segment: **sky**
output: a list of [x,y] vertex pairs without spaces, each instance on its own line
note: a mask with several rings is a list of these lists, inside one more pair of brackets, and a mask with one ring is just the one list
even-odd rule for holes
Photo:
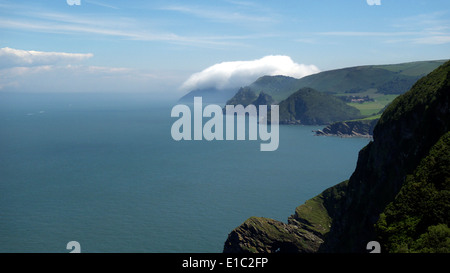
[[299,77],[327,70],[360,65],[397,63],[414,61],[450,59],[450,1],[372,0],[288,0],[278,1],[216,0],[153,1],[85,0],[46,0],[12,1],[0,0],[0,92],[141,92],[153,94],[157,97],[179,97],[191,90],[211,86],[219,88],[249,84],[259,76],[280,74]]

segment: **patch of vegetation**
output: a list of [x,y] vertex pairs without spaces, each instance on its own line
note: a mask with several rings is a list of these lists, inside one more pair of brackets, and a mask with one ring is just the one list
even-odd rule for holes
[[295,214],[292,219],[301,219],[301,222],[307,224],[307,230],[315,232],[319,234],[324,235],[328,232],[331,225],[332,220],[324,206],[323,201],[323,195],[321,194],[308,200],[302,205],[296,208]]
[[347,104],[356,108],[360,111],[361,115],[368,117],[379,113],[390,103],[399,95],[377,95],[379,96],[374,96],[373,101],[371,101],[360,103],[347,103]]
[[445,60],[437,60],[433,61],[423,61],[404,63],[399,64],[383,65],[379,65],[373,66],[377,68],[382,68],[393,72],[408,76],[424,76],[430,72],[426,72],[428,71],[432,71],[445,62],[447,61]]
[[380,120],[381,124],[389,121],[390,120],[397,120],[406,112],[419,111],[423,111],[423,110],[436,102],[436,98],[445,92],[447,92],[450,87],[450,83],[448,79],[448,70],[450,70],[450,62],[447,62],[438,69],[429,74],[429,76],[423,78],[416,82],[410,92],[408,92],[393,100],[389,105]]
[[256,94],[263,92],[269,95],[274,98],[278,102],[283,100],[296,91],[300,88],[298,84],[298,79],[292,77],[282,76],[263,76],[250,85],[249,88]]
[[406,180],[395,200],[386,207],[375,227],[380,240],[388,252],[450,252],[450,138],[450,133],[446,133],[433,147],[428,156],[423,159],[420,164],[412,175],[407,176]]
[[228,100],[226,104],[229,105],[236,105],[241,104],[244,106],[248,106],[246,105],[252,104],[252,102],[258,98],[258,97],[255,92],[250,89],[252,88],[246,87],[242,87],[244,88],[240,88],[238,92],[229,100]]
[[374,114],[376,115],[372,115],[365,118],[359,120],[365,121],[379,119],[381,116],[381,114]]
[[310,88],[302,88],[290,96],[279,104],[279,111],[280,123],[289,124],[317,125],[324,124],[329,124],[338,121],[359,118],[361,117],[359,110],[346,104],[346,103],[332,95],[317,91]]

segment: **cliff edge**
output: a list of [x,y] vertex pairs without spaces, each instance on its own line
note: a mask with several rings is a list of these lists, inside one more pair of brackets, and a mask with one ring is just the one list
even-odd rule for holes
[[350,121],[342,121],[333,123],[327,126],[321,130],[314,131],[316,136],[328,136],[351,137],[372,137],[374,128],[378,121],[376,117],[375,119],[365,119]]
[[[423,173],[425,169],[420,167],[421,162],[431,154],[435,145],[442,145],[437,142],[449,131],[450,125],[449,97],[450,93],[450,62],[446,62],[438,68],[415,83],[411,90],[396,98],[382,114],[373,131],[373,140],[359,152],[356,169],[348,180],[330,188],[296,208],[295,214],[289,217],[288,224],[265,218],[251,217],[230,233],[224,245],[224,252],[245,252],[260,253],[285,252],[365,252],[367,243],[373,240],[380,240],[386,242],[395,235],[395,229],[391,228],[396,222],[390,221],[396,198],[405,183],[412,174]],[[444,165],[435,176],[443,179],[440,191],[449,191],[448,167]],[[434,233],[448,230],[448,214],[440,217],[439,223],[433,222]],[[450,198],[443,198],[439,204],[449,209]],[[424,206],[420,215],[426,215],[432,207]],[[414,207],[417,200],[407,206]],[[406,221],[404,228],[408,228],[410,223]],[[432,196],[423,196],[420,200],[424,198],[435,198]],[[426,224],[420,230],[428,230]],[[434,200],[428,200],[431,205]],[[413,188],[408,191],[416,192]]]

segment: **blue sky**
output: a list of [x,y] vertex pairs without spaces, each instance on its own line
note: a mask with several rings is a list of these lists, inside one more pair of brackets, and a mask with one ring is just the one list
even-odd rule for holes
[[368,64],[381,64],[450,58],[450,1],[431,1],[381,0],[381,5],[368,5],[367,0],[337,0],[252,1],[240,0],[178,1],[150,1],[80,0],[80,5],[68,5],[67,0],[25,1],[0,1],[0,91],[48,91],[63,92],[100,91],[154,92],[164,96],[178,96],[187,90],[179,90],[184,82],[193,74],[219,63],[258,60],[266,56],[275,55],[289,56],[295,64],[309,65],[321,70]]

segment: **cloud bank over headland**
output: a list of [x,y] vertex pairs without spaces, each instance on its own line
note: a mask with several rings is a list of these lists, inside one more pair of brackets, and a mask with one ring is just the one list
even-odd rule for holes
[[169,71],[140,69],[121,67],[115,67],[99,66],[85,63],[92,60],[96,56],[92,53],[52,52],[48,51],[27,50],[5,47],[0,49],[0,92],[131,92],[139,92],[150,93],[167,98],[172,97],[179,97],[179,91],[188,91],[213,88],[220,89],[233,89],[248,85],[260,77],[266,75],[281,75],[299,78],[321,71],[314,65],[307,65],[294,62],[289,56],[277,55],[271,55],[258,59],[246,61],[234,61],[218,63],[190,76]]
[[190,76],[183,84],[181,89],[187,91],[199,89],[210,88],[222,89],[240,87],[250,84],[258,78],[267,75],[273,76],[278,75],[288,76],[298,78],[320,72],[320,70],[314,65],[308,65],[295,63],[289,56],[277,55],[270,55],[256,60],[248,61],[235,61],[218,63]]

